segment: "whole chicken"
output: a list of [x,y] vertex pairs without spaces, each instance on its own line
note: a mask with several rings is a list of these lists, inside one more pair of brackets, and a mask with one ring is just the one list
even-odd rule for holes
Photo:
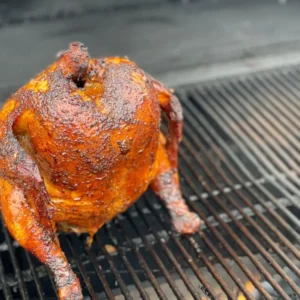
[[[180,191],[177,169],[177,152],[182,133],[182,110],[178,99],[160,83],[149,76],[134,63],[125,58],[115,57],[100,59],[91,59],[85,47],[80,43],[71,43],[69,50],[60,53],[56,62],[50,66],[10,97],[0,112],[0,198],[2,215],[9,231],[18,243],[33,254],[50,269],[55,281],[60,299],[83,299],[80,284],[60,247],[56,231],[66,231],[80,233],[86,232],[90,235],[87,243],[91,244],[93,236],[102,225],[124,211],[137,200],[149,186],[165,204],[171,216],[176,231],[187,234],[197,231],[200,223],[199,217],[188,209]],[[166,139],[160,130],[161,109],[168,119],[168,134]]]

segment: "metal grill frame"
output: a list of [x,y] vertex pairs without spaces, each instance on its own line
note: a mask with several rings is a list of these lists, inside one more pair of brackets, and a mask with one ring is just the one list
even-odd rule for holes
[[[160,299],[167,300],[167,296],[158,277],[163,277],[174,297],[181,299],[187,297],[177,285],[174,274],[184,283],[190,297],[194,299],[219,299],[220,295],[215,288],[216,284],[229,299],[237,299],[237,292],[242,292],[246,299],[254,299],[243,281],[232,269],[229,262],[233,262],[265,299],[274,299],[259,279],[242,260],[241,256],[246,256],[257,271],[272,287],[281,299],[290,299],[291,295],[274,279],[273,272],[287,283],[296,299],[300,299],[300,288],[286,271],[287,267],[296,277],[300,278],[299,262],[300,224],[300,181],[299,177],[300,147],[300,122],[296,122],[300,114],[300,70],[298,66],[280,70],[275,70],[177,88],[177,94],[183,105],[185,114],[184,137],[180,150],[180,172],[182,179],[182,192],[188,204],[203,219],[202,231],[192,236],[179,237],[174,231],[168,215],[153,194],[147,193],[127,212],[101,229],[116,250],[113,255],[108,252],[98,232],[92,249],[84,248],[85,259],[78,251],[79,239],[73,235],[63,236],[63,240],[71,262],[80,278],[84,294],[92,299],[100,299],[92,280],[88,264],[93,265],[94,275],[100,283],[107,299],[115,299],[116,292],[106,278],[109,271],[115,279],[119,290],[125,299],[134,299],[115,259],[119,259],[142,299],[154,299],[152,295]],[[12,287],[8,284],[2,253],[9,253],[18,289],[17,295],[22,299],[33,299],[27,285],[22,268],[10,235],[2,221],[6,249],[0,251],[0,280],[3,299],[16,299]],[[36,260],[25,251],[25,256],[36,291],[36,299],[50,299],[43,290],[42,277],[37,270]],[[250,163],[255,166],[260,177],[255,176],[232,148],[232,143],[242,152]],[[216,263],[220,264],[237,289],[233,290],[217,270]],[[281,202],[266,185],[272,185],[286,200]],[[143,274],[137,273],[129,253],[134,255]],[[204,266],[213,278],[214,287],[199,267]],[[187,274],[186,269],[190,269],[197,280],[196,287]],[[230,143],[215,129],[214,124],[230,137]],[[148,281],[153,289],[151,296],[145,287],[144,278]],[[46,270],[53,293],[57,297],[53,280]],[[266,264],[257,260],[257,252],[262,256]],[[99,267],[105,260],[107,269]],[[132,231],[136,232],[136,238],[132,237]],[[156,230],[153,219],[160,229]]]

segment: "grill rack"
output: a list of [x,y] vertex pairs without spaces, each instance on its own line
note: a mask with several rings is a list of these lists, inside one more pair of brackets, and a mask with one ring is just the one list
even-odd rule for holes
[[[276,70],[203,84],[180,87],[177,92],[185,111],[184,138],[180,148],[180,170],[182,190],[189,207],[198,213],[204,222],[202,231],[192,236],[180,237],[173,231],[168,214],[155,196],[149,191],[131,208],[99,231],[90,250],[84,247],[83,238],[72,235],[60,236],[61,245],[81,282],[86,299],[132,299],[237,299],[240,292],[248,299],[255,299],[249,288],[249,280],[264,299],[300,299],[300,290],[298,282],[300,278],[300,254],[299,250],[300,234],[300,181],[299,177],[300,147],[300,122],[296,121],[300,114],[300,68],[295,66],[282,70]],[[0,299],[57,299],[55,288],[48,270],[13,241],[3,225],[0,237]]]

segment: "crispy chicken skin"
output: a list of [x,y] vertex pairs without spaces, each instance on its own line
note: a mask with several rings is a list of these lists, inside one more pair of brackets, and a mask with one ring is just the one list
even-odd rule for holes
[[[179,102],[172,92],[144,72],[134,63],[125,58],[116,57],[101,59],[91,59],[85,47],[79,43],[72,43],[67,51],[60,53],[58,60],[10,97],[0,112],[0,201],[3,218],[12,236],[25,248],[30,251],[51,270],[57,286],[60,299],[82,299],[80,284],[70,267],[61,248],[55,231],[88,232],[90,237],[87,243],[91,244],[93,235],[103,224],[128,208],[150,186],[165,204],[171,216],[176,230],[180,233],[192,233],[198,230],[200,220],[198,216],[188,210],[180,192],[177,168],[177,150],[182,132],[182,110]],[[169,122],[167,139],[160,131],[161,110],[164,112]]]

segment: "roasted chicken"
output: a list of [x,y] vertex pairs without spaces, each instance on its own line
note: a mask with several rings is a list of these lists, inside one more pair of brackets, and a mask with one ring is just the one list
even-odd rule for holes
[[[60,299],[82,299],[80,284],[69,265],[65,256],[60,247],[56,234],[57,230],[89,234],[88,244],[91,244],[93,236],[102,225],[124,211],[137,200],[149,185],[165,204],[171,216],[176,231],[187,234],[197,231],[200,221],[197,215],[189,211],[180,191],[177,169],[177,151],[182,132],[182,110],[178,99],[167,89],[140,69],[137,65],[126,58],[116,57],[100,59],[91,59],[85,47],[79,43],[72,43],[67,51],[59,53],[58,60],[10,97],[0,112],[0,195],[2,215],[9,231],[19,244],[32,253],[51,270],[56,283]],[[167,138],[160,132],[161,110],[165,113],[169,123]]]

